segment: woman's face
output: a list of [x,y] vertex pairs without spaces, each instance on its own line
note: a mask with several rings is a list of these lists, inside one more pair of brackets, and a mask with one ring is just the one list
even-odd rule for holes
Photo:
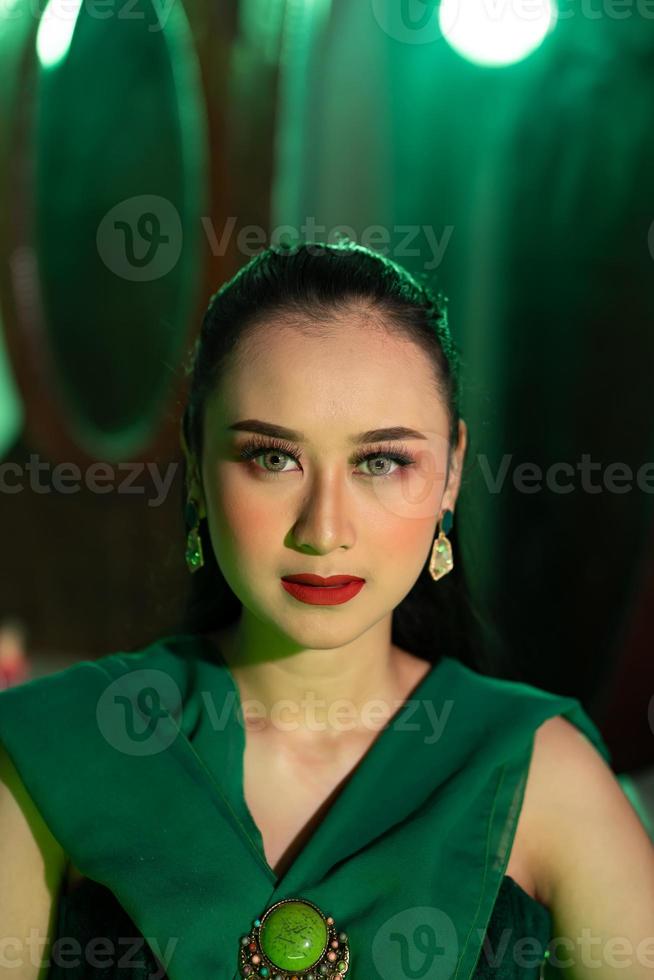
[[[348,643],[393,611],[415,583],[431,549],[440,513],[447,507],[454,511],[466,441],[465,424],[461,423],[459,445],[453,454],[447,487],[448,417],[434,385],[430,361],[411,341],[393,335],[354,306],[346,313],[326,320],[322,336],[302,332],[297,321],[269,321],[245,341],[206,406],[200,481],[191,469],[189,487],[207,520],[212,546],[225,580],[250,613],[301,647],[317,648]],[[360,592],[346,603],[325,606],[306,604],[284,590],[281,576],[301,573],[356,575],[367,580]],[[392,427],[416,430],[399,438],[369,438],[359,444],[360,433]],[[280,439],[252,431],[258,423],[295,431]],[[243,449],[252,451],[250,460],[240,456]]]

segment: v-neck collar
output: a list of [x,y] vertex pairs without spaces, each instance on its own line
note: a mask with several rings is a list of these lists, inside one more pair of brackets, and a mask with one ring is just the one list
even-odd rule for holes
[[[216,644],[208,636],[200,635],[193,639],[200,640],[212,665],[218,668],[224,681],[224,692],[232,697],[237,711],[229,712],[225,735],[229,738],[229,755],[238,759],[237,804],[252,829],[248,830],[242,820],[237,821],[239,829],[256,853],[276,895],[291,893],[302,887],[321,880],[334,864],[347,858],[403,819],[425,800],[430,790],[430,780],[416,779],[416,772],[428,771],[428,760],[434,756],[434,746],[424,738],[433,734],[432,719],[428,718],[426,703],[432,705],[438,718],[444,709],[443,698],[447,691],[447,675],[452,666],[451,658],[444,657],[423,676],[370,745],[317,825],[287,868],[278,875],[270,866],[264,854],[262,834],[247,805],[243,782],[243,764],[245,748],[245,730],[242,722],[242,705],[239,688],[233,674]],[[206,770],[206,765],[198,755],[191,739],[182,732],[184,748],[192,752]],[[414,763],[410,768],[405,765],[409,756]]]

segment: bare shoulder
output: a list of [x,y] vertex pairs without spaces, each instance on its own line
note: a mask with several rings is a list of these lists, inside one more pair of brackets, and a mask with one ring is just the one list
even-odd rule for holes
[[31,956],[28,940],[32,930],[36,930],[39,937],[48,938],[52,933],[57,902],[63,879],[66,857],[61,847],[50,831],[28,792],[7,750],[0,744],[0,920],[4,934],[16,937],[12,952],[13,959],[20,959],[16,980],[41,980],[45,966]]
[[[607,940],[620,936],[636,950],[641,942],[651,936],[651,925],[654,920],[654,845],[610,766],[586,735],[563,716],[555,716],[543,723],[535,733],[531,770],[525,795],[526,820],[529,828],[529,855],[542,899],[552,913],[558,935],[573,937],[581,935],[584,929]],[[607,961],[590,974],[581,963],[573,973],[575,980],[592,976],[596,980],[612,977],[615,966]],[[634,962],[634,977],[645,977],[645,968]]]
[[[51,860],[47,869],[54,874],[62,872],[66,859],[63,850],[53,836],[30,795],[11,757],[4,746],[0,742],[0,826],[2,830],[11,831],[23,844],[32,843],[35,850],[40,852],[43,858],[47,857]],[[6,834],[0,833],[0,842],[9,853],[11,849]]]
[[535,749],[541,749],[546,746],[551,750],[555,747],[566,747],[569,751],[579,753],[577,757],[587,762],[589,758],[596,758],[603,767],[610,771],[604,759],[586,735],[563,715],[556,715],[547,719],[535,730]]
[[532,761],[533,779],[531,787],[533,799],[537,802],[539,811],[551,819],[570,821],[577,817],[589,816],[591,806],[613,807],[616,817],[627,814],[631,808],[612,769],[592,742],[581,730],[561,714],[548,719],[535,730]]
[[635,832],[635,838],[642,841],[641,832],[649,843],[649,839],[638,816],[611,767],[589,738],[563,716],[556,716],[547,720],[536,730],[533,750],[534,792],[543,811],[550,817],[557,817],[569,830],[575,819],[591,821],[581,825],[584,830],[591,830],[602,820],[616,823],[615,830],[620,837],[620,824],[624,821],[625,827]]
[[629,805],[610,767],[587,737],[561,714],[548,719],[536,729],[529,775],[523,804],[524,840],[539,896],[542,902],[550,907],[557,881],[563,873],[563,866],[575,859],[573,844],[574,835],[591,831],[600,813],[605,813],[607,806],[614,811],[614,822],[620,823],[623,817],[631,824]]
[[619,784],[603,757],[584,733],[561,714],[547,719],[535,730],[532,763],[534,792],[539,794],[539,801],[542,805],[555,794],[562,777],[577,777],[583,781],[579,784],[566,785],[565,796],[571,806],[582,799],[584,784],[593,783],[595,792],[611,794],[613,782],[619,790]]

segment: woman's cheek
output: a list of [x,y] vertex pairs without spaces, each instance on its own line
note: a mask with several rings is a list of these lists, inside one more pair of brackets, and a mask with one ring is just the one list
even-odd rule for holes
[[407,519],[398,519],[387,526],[384,534],[383,545],[389,568],[395,568],[399,575],[409,574],[417,576],[425,562],[432,544],[435,528],[435,521],[433,517],[413,520]]
[[370,491],[371,503],[390,524],[398,520],[404,528],[412,524],[418,528],[418,535],[424,532],[425,523],[436,522],[445,486],[443,466],[432,452],[426,451],[416,453],[416,463],[397,471],[391,477],[374,479],[370,483]]
[[252,488],[244,485],[243,481],[236,478],[226,478],[213,485],[212,490],[207,493],[208,503],[217,532],[217,536],[226,540],[230,539],[245,551],[257,550],[261,556],[268,538],[275,535],[275,514],[279,514],[279,509],[270,506],[270,502],[262,499]]

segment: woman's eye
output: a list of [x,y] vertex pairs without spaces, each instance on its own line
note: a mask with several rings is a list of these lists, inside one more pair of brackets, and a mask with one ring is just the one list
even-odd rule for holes
[[[359,461],[357,465],[369,467],[368,472],[364,471],[364,475],[383,477],[391,475],[399,466],[403,465],[401,461],[395,460],[388,456],[382,455],[375,455]],[[288,454],[273,450],[261,452],[255,459],[268,457],[273,465],[269,467],[264,464],[262,468],[268,472],[275,473],[291,472],[292,468],[287,468],[286,463],[296,461]]]
[[272,468],[268,469],[264,466],[263,468],[270,472],[276,473],[287,472],[283,465],[279,465],[289,461],[293,461],[293,457],[287,454],[274,450],[268,450],[260,453],[253,459],[258,459],[262,457],[269,457],[274,460]]
[[367,465],[371,467],[368,475],[381,476],[387,476],[394,472],[394,469],[389,469],[390,466],[397,467],[401,465],[398,461],[392,459],[391,457],[383,455],[377,455],[361,460],[359,465]]
[[[290,463],[301,464],[301,453],[292,452],[290,447],[264,446],[257,442],[253,442],[245,445],[240,451],[240,458],[254,462],[257,468],[270,475],[274,475],[293,472],[295,468],[287,466]],[[390,477],[400,468],[408,466],[416,461],[407,451],[398,450],[393,452],[370,452],[353,460],[354,464],[358,467],[366,466],[368,470],[358,470],[361,474],[367,477],[378,478]],[[259,459],[265,462],[259,463]]]

